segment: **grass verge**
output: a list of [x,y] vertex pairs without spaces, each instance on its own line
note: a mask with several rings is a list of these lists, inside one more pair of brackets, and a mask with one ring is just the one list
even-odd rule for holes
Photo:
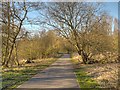
[[16,67],[12,68],[6,68],[2,69],[2,90],[8,90],[12,88],[15,88],[19,85],[28,80],[34,75],[38,73],[38,71],[41,71],[52,64],[52,63],[56,61],[58,57],[56,58],[47,59],[41,60],[35,60],[34,63],[23,65],[25,66],[18,67],[14,68]]
[[[73,59],[71,59],[74,66],[74,70],[76,74],[78,83],[79,83],[80,87],[82,90],[87,90],[85,89],[89,90],[91,87],[92,89],[93,90],[98,90],[99,86],[99,85],[96,81],[92,79],[92,76],[87,75],[87,73],[85,71],[86,68],[90,68],[86,66],[88,65],[80,65],[78,61],[79,60],[76,60],[72,58]],[[97,89],[95,89],[95,88],[96,88]]]

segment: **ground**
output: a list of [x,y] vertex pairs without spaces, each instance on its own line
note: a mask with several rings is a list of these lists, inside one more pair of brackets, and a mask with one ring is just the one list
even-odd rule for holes
[[48,66],[57,60],[57,58],[51,58],[47,59],[44,59],[40,60],[42,59],[34,60],[34,63],[26,64],[22,66],[16,67],[6,68],[2,68],[2,83],[1,81],[2,85],[1,87],[3,87],[1,88],[8,90],[6,89],[10,90],[7,88],[15,88],[19,85],[28,80],[34,75],[37,73],[39,72],[37,71],[41,71],[47,67],[50,67]]
[[[37,60],[33,63],[24,65],[24,67],[21,67],[5,69],[2,70],[2,79],[3,88],[7,90],[9,88],[49,88],[89,88],[116,88],[118,84],[118,64],[116,63],[98,64],[90,64],[84,65],[86,64],[79,63],[78,59],[80,59],[80,57],[74,55],[71,59],[69,54],[64,54],[62,57],[57,60],[58,59],[53,59]],[[25,82],[26,81],[28,82]]]
[[71,61],[70,55],[69,54],[65,54],[54,63],[52,65],[41,72],[40,72],[34,76],[28,81],[17,87],[20,88],[40,88],[38,89],[44,88],[42,89],[47,88],[54,88],[52,89],[57,88],[79,88],[79,85],[76,79],[75,72],[74,74],[73,67]]
[[[113,63],[99,64],[100,63],[96,64],[88,64],[86,65],[79,62],[81,60],[77,60],[81,58],[77,55],[75,54],[73,55],[73,59],[74,67],[75,67],[77,71],[76,72],[77,75],[78,73],[77,77],[78,75],[78,80],[80,80],[81,76],[78,74],[83,72],[86,76],[90,77],[89,81],[91,79],[95,81],[96,81],[96,84],[97,82],[99,88],[117,88],[118,86],[118,65],[120,64],[116,63]],[[83,85],[83,87],[86,87],[86,85]],[[93,85],[94,87],[94,84],[91,84],[91,86]],[[88,85],[87,86],[88,88]]]

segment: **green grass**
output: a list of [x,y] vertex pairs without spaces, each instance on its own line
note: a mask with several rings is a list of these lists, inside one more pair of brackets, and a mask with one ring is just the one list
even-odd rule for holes
[[77,77],[78,83],[79,81],[80,88],[100,88],[97,86],[99,86],[96,81],[92,79],[92,77],[87,75],[85,72],[83,68],[78,68],[80,69],[76,69],[75,72]]
[[18,70],[20,69],[16,70],[15,68],[11,68],[11,69],[7,71],[3,71],[2,74],[2,89],[5,90],[9,90],[11,88],[15,88],[19,85],[28,80],[34,75],[38,73],[37,72],[42,70],[49,66],[50,65],[58,59],[56,58],[48,60],[46,60],[48,61],[44,60],[35,66],[24,66],[24,69],[22,69]]
[[81,66],[83,65],[78,64],[78,61],[77,60],[73,60],[72,58],[72,61],[74,65],[74,70],[76,74],[77,78],[77,80],[81,89],[82,90],[90,90],[91,87],[91,90],[98,90],[99,86],[99,85],[96,81],[92,79],[92,76],[87,75],[87,74],[85,70],[87,67],[88,69],[87,65]]

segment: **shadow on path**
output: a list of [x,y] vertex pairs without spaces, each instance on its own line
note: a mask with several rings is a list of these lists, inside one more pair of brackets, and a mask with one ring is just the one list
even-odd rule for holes
[[73,71],[73,67],[71,62],[70,60],[70,56],[69,54],[65,54],[54,63],[52,65],[46,69],[40,72],[33,77],[28,81],[19,86],[18,88],[42,88],[40,89],[44,88],[42,89],[49,88],[79,88],[79,86],[76,80],[76,77]]

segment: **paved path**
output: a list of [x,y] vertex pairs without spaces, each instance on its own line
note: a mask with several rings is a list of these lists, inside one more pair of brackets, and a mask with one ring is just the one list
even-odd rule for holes
[[18,88],[79,88],[79,86],[77,82],[76,77],[73,71],[73,67],[71,62],[70,60],[70,56],[69,54],[65,54],[54,63],[52,65],[41,72],[40,72],[34,76],[28,81],[19,86]]

